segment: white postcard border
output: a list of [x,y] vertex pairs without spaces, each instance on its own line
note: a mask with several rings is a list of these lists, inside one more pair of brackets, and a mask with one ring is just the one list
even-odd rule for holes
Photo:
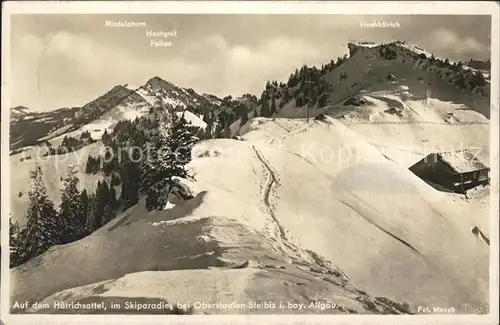
[[499,203],[498,197],[499,191],[499,55],[499,3],[483,1],[444,2],[429,2],[403,1],[395,2],[375,1],[371,2],[357,1],[343,1],[289,2],[267,1],[263,2],[249,1],[212,1],[201,2],[192,1],[96,2],[92,1],[56,2],[13,1],[2,3],[2,99],[1,126],[2,170],[2,212],[1,245],[4,249],[1,258],[1,275],[2,279],[1,294],[1,302],[9,301],[9,255],[4,251],[8,248],[9,228],[7,215],[10,208],[9,182],[10,176],[9,141],[9,97],[10,55],[9,51],[10,37],[10,15],[19,14],[174,14],[186,13],[195,14],[323,14],[362,15],[444,15],[491,15],[491,71],[491,133],[490,144],[491,166],[490,243],[490,313],[486,315],[421,315],[385,316],[371,315],[367,316],[355,315],[260,315],[256,316],[238,315],[231,316],[213,315],[201,316],[195,315],[185,316],[181,315],[151,316],[119,315],[9,315],[9,303],[2,303],[0,307],[0,319],[8,325],[37,323],[58,324],[86,324],[90,323],[107,324],[139,323],[158,324],[223,324],[278,323],[283,324],[314,323],[319,324],[356,323],[373,324],[384,323],[411,324],[415,323],[424,324],[446,323],[455,324],[498,324],[498,291],[499,281],[498,277]]

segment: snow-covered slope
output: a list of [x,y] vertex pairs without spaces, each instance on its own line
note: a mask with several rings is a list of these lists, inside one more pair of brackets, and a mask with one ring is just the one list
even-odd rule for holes
[[21,106],[17,106],[10,109],[10,119],[13,120],[19,120],[23,119],[32,115],[32,113],[29,109],[28,107]]
[[[389,300],[375,299],[350,284],[344,273],[318,256],[299,247],[281,235],[279,223],[273,219],[271,207],[267,206],[267,188],[271,186],[269,174],[256,149],[245,143],[234,145],[232,140],[207,141],[197,147],[195,155],[201,157],[192,165],[200,178],[195,187],[199,194],[192,201],[179,203],[171,210],[148,213],[140,206],[133,207],[121,216],[92,235],[72,244],[53,248],[44,254],[13,270],[13,300],[36,299],[45,302],[58,301],[73,302],[110,301],[161,302],[191,304],[197,313],[375,313],[402,312],[388,305]],[[238,173],[234,178],[220,178],[206,172],[220,159],[219,163],[227,172]],[[207,304],[226,303],[245,304],[246,308],[196,307],[195,302]],[[277,308],[279,300],[304,305],[302,309],[290,307]],[[251,303],[267,302],[274,304],[264,308],[252,307]],[[222,200],[237,200],[239,204],[221,204]],[[240,185],[245,190],[240,193],[230,190]],[[248,164],[241,164],[238,158],[248,157]],[[101,267],[88,273],[89,265]],[[56,273],[61,275],[49,281]]]
[[176,113],[180,116],[184,116],[185,119],[193,125],[200,128],[205,129],[207,126],[206,122],[203,121],[202,117],[198,116],[194,113],[189,111],[184,111]]
[[[489,191],[483,188],[468,196],[439,191],[407,169],[431,152],[471,149],[486,166],[490,158],[489,142],[488,97],[454,87],[432,69],[425,69],[421,61],[385,60],[377,56],[377,46],[367,46],[324,77],[333,85],[330,106],[310,109],[312,118],[306,123],[304,107],[295,107],[292,100],[273,118],[253,118],[241,127],[232,126],[241,137],[237,140],[228,139],[206,140],[196,144],[190,166],[196,180],[186,182],[195,196],[192,200],[174,202],[164,211],[146,212],[143,202],[129,209],[95,233],[77,242],[56,247],[12,270],[12,300],[84,302],[117,301],[188,303],[238,303],[294,301],[309,307],[296,310],[267,307],[251,309],[195,306],[195,313],[397,313],[408,311],[402,303],[408,303],[411,311],[416,312],[418,306],[453,307],[458,314],[466,311],[466,304],[480,306],[489,301],[489,243],[478,233],[489,234]],[[191,104],[183,98],[187,91],[154,78],[136,92],[148,103],[157,95],[173,95],[166,101],[183,109]],[[335,307],[323,310],[310,305],[315,302],[331,302]],[[340,80],[340,73],[347,73],[347,79]]]
[[150,105],[145,100],[133,100],[129,99],[122,102],[91,122],[86,124],[74,131],[61,133],[62,134],[52,137],[54,134],[49,135],[50,143],[54,146],[59,145],[65,136],[78,137],[84,132],[90,132],[92,139],[100,139],[105,130],[111,131],[114,126],[120,121],[127,120],[133,120],[136,118],[149,114]]
[[[456,206],[454,201],[463,201],[459,196],[438,192],[408,171],[406,167],[385,157],[377,148],[369,144],[369,137],[360,137],[338,121],[330,119],[327,123],[313,122],[309,128],[299,126],[299,129],[280,120],[275,121],[291,130],[291,135],[286,135],[263,151],[280,181],[276,196],[280,198],[276,202],[277,218],[298,237],[304,246],[324,255],[342,268],[354,282],[377,294],[383,292],[396,299],[410,301],[414,304],[429,303],[459,305],[468,301],[486,299],[488,291],[488,247],[471,234],[472,225],[487,218],[488,208],[477,210],[474,204]],[[463,265],[463,260],[470,261]],[[298,155],[303,158],[294,159]]]
[[418,70],[422,72],[429,72],[443,82],[455,88],[484,97],[488,97],[490,93],[490,84],[488,79],[479,84],[473,74],[480,74],[485,78],[489,78],[489,71],[480,70],[471,67],[462,62],[456,62],[450,61],[444,58],[437,57],[421,48],[415,45],[409,44],[403,41],[397,41],[387,44],[370,44],[350,43],[348,45],[351,57],[357,57],[358,65],[361,58],[370,61],[376,60],[381,62],[381,56],[386,51],[392,51],[392,57],[387,61],[393,61],[401,63]]
[[[403,165],[386,157],[364,137],[358,135],[338,120],[328,118],[325,122],[284,119],[259,119],[251,121],[242,141],[222,139],[201,142],[195,148],[191,165],[196,181],[189,184],[196,196],[193,200],[178,203],[168,211],[146,213],[141,205],[134,207],[93,235],[72,244],[52,248],[46,253],[13,270],[13,293],[15,300],[38,299],[73,301],[107,301],[112,298],[192,303],[196,301],[211,302],[287,301],[295,300],[305,304],[316,301],[330,301],[346,308],[326,311],[330,313],[354,311],[368,313],[383,310],[379,305],[372,310],[368,301],[376,302],[376,296],[409,303],[413,309],[422,304],[453,306],[460,312],[461,304],[486,301],[488,296],[488,246],[470,232],[477,218],[484,220],[488,210],[487,205],[479,209],[475,201],[466,201],[458,195],[438,192],[415,176]],[[217,313],[247,313],[251,310],[202,309],[196,312]],[[204,284],[202,274],[211,278],[210,287]],[[214,167],[224,171],[225,177],[213,172]],[[313,308],[301,312],[319,312]]]
[[[436,58],[420,48],[403,42],[396,42],[384,45],[373,43],[349,43],[350,57],[334,68],[325,69],[320,76],[321,82],[316,82],[323,90],[325,81],[330,88],[325,94],[328,98],[328,104],[319,106],[297,105],[297,96],[304,98],[307,94],[299,91],[301,86],[281,89],[281,91],[296,95],[292,99],[281,105],[276,117],[291,118],[304,118],[309,115],[313,117],[333,107],[339,112],[352,109],[352,105],[344,107],[343,102],[355,100],[353,97],[359,97],[371,92],[373,99],[364,98],[371,104],[386,108],[393,115],[403,108],[411,110],[413,106],[423,105],[418,117],[415,113],[408,117],[415,120],[443,121],[443,114],[453,113],[444,122],[449,123],[471,121],[478,118],[474,112],[480,113],[480,119],[487,122],[490,112],[489,94],[490,90],[489,80],[477,76],[478,70]],[[434,104],[441,105],[436,113],[425,109]],[[306,80],[307,76],[304,72],[299,79]],[[240,128],[235,124],[235,134]],[[401,101],[405,101],[406,106],[402,107]],[[438,114],[432,117],[425,114]],[[373,119],[379,118],[374,114]],[[385,119],[389,121],[387,113]],[[386,102],[381,104],[380,100]]]
[[[191,201],[179,202],[170,210],[146,213],[142,204],[132,208],[90,236],[72,244],[52,248],[44,254],[14,269],[12,287],[13,300],[35,299],[43,302],[58,301],[118,301],[186,303],[246,303],[247,309],[194,307],[196,313],[354,313],[401,313],[385,300],[368,295],[355,287],[342,271],[314,253],[297,246],[288,236],[274,215],[272,204],[273,179],[258,149],[248,143],[229,140],[210,140],[199,144],[194,151],[195,158],[192,167],[198,180],[191,185],[197,194]],[[290,301],[308,306],[300,310],[286,306],[282,309],[277,307],[280,300],[286,303]],[[233,177],[220,178],[212,170],[215,163]],[[249,303],[266,302],[273,303],[275,307],[251,308]],[[330,303],[323,311],[320,306],[310,307],[311,302]]]
[[61,128],[66,125],[66,128],[71,127],[72,121],[77,114],[79,108],[63,108],[48,112],[34,112],[26,110],[22,110],[23,113],[16,112],[16,109],[11,109],[10,124],[10,144],[11,154],[14,154],[22,150],[27,147],[35,145],[43,138],[55,130]]
[[[89,131],[94,139],[99,139],[105,129],[111,127],[118,122],[127,119],[131,120],[148,114],[150,109],[157,100],[177,108],[188,109],[207,103],[211,103],[216,106],[220,105],[220,99],[213,95],[205,94],[201,95],[191,88],[183,88],[175,85],[158,77],[153,77],[144,84],[139,86],[129,85],[117,85],[110,90],[82,107],[66,108],[44,113],[30,113],[26,107],[11,108],[11,150],[21,150],[26,146],[37,145],[48,140],[54,145],[58,145],[64,136],[78,137],[81,133]],[[198,126],[203,126],[204,122],[191,116]]]
[[101,96],[80,108],[76,108],[73,115],[64,119],[50,130],[48,134],[38,139],[38,143],[48,140],[52,140],[65,135],[74,136],[79,136],[83,131],[88,131],[89,125],[93,133],[98,132],[93,129],[93,124],[97,124],[102,128],[102,121],[98,120],[105,120],[110,121],[110,116],[115,118],[111,121],[117,122],[122,114],[116,114],[121,111],[119,106],[132,106],[135,110],[135,106],[143,105],[147,104],[143,98],[124,86],[118,85],[113,88]]
[[215,96],[208,97],[204,95],[199,95],[192,89],[179,87],[158,77],[154,77],[149,80],[137,91],[141,96],[148,100],[148,102],[153,103],[156,98],[160,98],[163,103],[176,107],[188,108],[190,106],[194,106],[204,102],[214,101],[211,97],[217,99]]
[[60,203],[60,191],[62,186],[61,177],[65,175],[70,164],[77,164],[79,171],[80,189],[86,188],[89,193],[93,193],[98,180],[103,178],[100,176],[85,173],[85,168],[88,156],[91,155],[95,157],[101,153],[102,145],[100,141],[76,151],[62,155],[42,156],[48,151],[36,146],[21,153],[10,156],[10,179],[11,209],[10,213],[15,221],[19,221],[21,225],[25,223],[25,216],[28,206],[28,193],[30,186],[30,172],[35,169],[35,162],[39,163],[43,174],[44,182],[47,187],[47,192],[51,200],[57,205]]

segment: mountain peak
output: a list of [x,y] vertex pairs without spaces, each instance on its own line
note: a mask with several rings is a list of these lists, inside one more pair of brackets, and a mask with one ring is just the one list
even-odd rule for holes
[[12,106],[11,111],[15,111],[21,113],[25,113],[30,110],[29,109],[29,108],[25,106],[15,106],[17,107],[13,107]]
[[155,76],[147,81],[146,84],[147,85],[157,88],[166,89],[170,89],[176,86],[173,85],[173,84],[157,76]]
[[15,120],[19,119],[23,119],[23,118],[32,114],[33,114],[29,108],[24,106],[17,106],[15,107],[11,107],[10,110],[10,114],[11,118]]
[[122,85],[117,85],[110,89],[109,91],[88,103],[81,108],[86,109],[92,107],[112,107],[117,104],[115,103],[120,101],[124,98],[130,95],[130,90]]

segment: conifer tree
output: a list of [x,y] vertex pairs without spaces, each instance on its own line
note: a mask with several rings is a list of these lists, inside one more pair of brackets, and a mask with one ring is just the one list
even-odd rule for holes
[[24,232],[25,246],[27,258],[31,258],[40,255],[52,246],[58,244],[61,237],[61,229],[58,228],[57,219],[57,213],[52,202],[47,195],[47,190],[43,181],[41,169],[37,162],[34,170],[31,174],[31,179],[32,183],[28,194],[29,202],[27,214],[27,220],[26,227]]
[[261,102],[261,114],[259,114],[263,117],[269,117],[270,115],[269,103],[268,100],[267,93],[265,90],[262,94],[260,102]]
[[299,93],[296,99],[295,105],[298,107],[304,106],[305,104],[305,99],[303,93]]
[[58,218],[58,225],[61,230],[61,234],[60,243],[69,243],[74,241],[80,239],[84,231],[86,220],[86,216],[83,209],[79,190],[78,189],[78,184],[79,180],[77,176],[78,171],[75,165],[72,164],[68,166],[68,170],[61,193],[61,201]]
[[271,116],[272,116],[277,112],[276,107],[276,99],[273,94],[273,96],[271,100],[270,115]]
[[153,187],[151,187],[146,194],[146,204],[145,206],[147,211],[150,211],[156,209],[158,206],[158,200],[160,192],[159,190],[160,189],[155,186]]
[[100,228],[104,224],[104,220],[105,208],[107,203],[108,195],[103,183],[100,181],[98,181],[95,196],[95,203],[93,214],[93,218],[92,229],[96,230]]
[[101,186],[102,184],[101,190],[100,203],[103,203],[101,204],[102,210],[102,225],[106,224],[112,217],[112,211],[110,199],[110,188],[107,183],[106,181],[102,181]]
[[186,178],[189,176],[185,166],[191,161],[191,151],[194,145],[199,139],[194,135],[196,132],[196,128],[182,116],[179,118],[174,119],[171,133],[167,142],[174,159],[172,167],[173,172],[170,178],[175,177]]
[[136,163],[130,160],[127,154],[123,156],[122,161],[123,161],[120,168],[121,188],[121,196],[123,203],[123,209],[125,210],[138,203],[139,199],[139,193],[141,178],[140,166]]
[[87,220],[88,216],[89,204],[89,197],[86,189],[83,189],[81,193],[80,194],[80,198],[79,198],[81,203],[82,219],[83,228],[81,233],[82,235],[86,235]]
[[[223,129],[224,125],[223,120],[223,112],[222,112],[218,114],[217,119],[217,124],[215,125],[213,137],[216,138],[222,138],[223,136]],[[222,124],[221,122],[222,120]]]
[[88,159],[87,160],[85,172],[88,174],[92,173],[93,171],[93,157],[89,155]]
[[249,117],[248,119],[248,113],[244,113],[241,118],[240,122],[240,126],[241,126],[245,125],[248,121]]
[[9,218],[9,235],[10,257],[10,266],[11,268],[19,265],[23,263],[27,260],[25,249],[25,244],[23,236],[24,232],[17,221],[12,223],[12,218]]
[[225,138],[229,138],[231,137],[230,124],[231,119],[229,113],[225,112],[224,113],[224,136]]
[[[194,134],[196,133],[196,128],[182,116],[173,115],[168,119],[164,118],[151,145],[152,152],[147,156],[142,173],[143,182],[142,187],[147,194],[147,204],[150,209],[163,207],[174,184],[174,178],[178,177],[183,178],[189,177],[187,170],[185,166],[191,161],[191,152],[192,148],[198,139]],[[170,114],[166,112],[167,117]]]
[[[157,128],[153,130],[150,139],[150,141],[144,149],[143,154],[144,159],[141,168],[141,174],[140,191],[143,193],[148,193],[152,187],[156,182],[158,156],[161,148],[166,146],[166,139],[164,135],[170,132],[166,121],[169,115],[169,112],[163,112],[160,118],[160,121]],[[122,193],[123,191],[123,185],[122,187]]]
[[120,178],[115,174],[113,174],[111,178],[111,184],[112,186],[116,186],[121,184]]
[[117,208],[117,204],[116,193],[115,188],[111,185],[110,184],[109,191],[109,205],[112,211],[113,210]]
[[110,144],[111,138],[112,137],[108,134],[107,129],[105,129],[103,134],[101,138],[102,143],[106,146],[109,146]]
[[209,112],[205,112],[203,116],[203,120],[207,125],[204,131],[204,133],[203,138],[207,139],[211,138],[212,134],[213,126],[214,122],[214,118],[213,111]]
[[98,228],[99,227],[96,227],[97,223],[95,218],[96,214],[96,194],[92,194],[88,196],[88,204],[86,214],[87,216],[85,230],[86,235],[90,234]]
[[290,94],[288,89],[284,89],[283,96],[283,97],[280,103],[280,107],[283,107],[285,103],[289,102],[290,100]]

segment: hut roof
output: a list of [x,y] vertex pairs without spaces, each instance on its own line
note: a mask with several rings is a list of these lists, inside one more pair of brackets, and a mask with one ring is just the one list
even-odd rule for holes
[[438,157],[447,165],[457,173],[464,173],[482,170],[489,168],[484,164],[473,154],[468,149],[464,149],[460,150],[448,152],[443,152],[437,153]]

